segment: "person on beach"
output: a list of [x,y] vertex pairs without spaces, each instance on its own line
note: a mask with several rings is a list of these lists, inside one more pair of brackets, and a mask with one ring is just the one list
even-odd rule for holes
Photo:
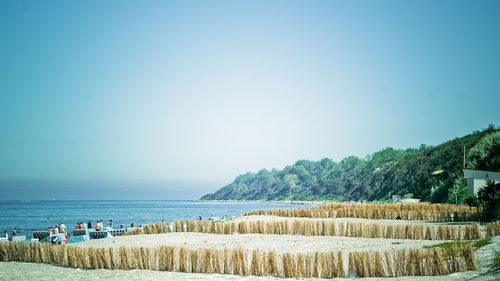
[[68,234],[66,234],[66,237],[65,244],[68,244],[69,238],[70,240],[70,235]]
[[54,234],[58,234],[59,232],[59,228],[60,227],[56,226],[54,228]]
[[95,231],[100,231],[100,225],[99,220],[97,220],[95,229],[97,230]]
[[92,225],[90,219],[87,224],[88,225],[88,229],[92,229]]
[[8,234],[6,230],[4,230],[4,238],[7,238],[8,240]]
[[16,228],[14,228],[12,233],[12,237],[15,237],[17,235],[17,231]]
[[64,223],[62,222],[60,225],[61,234],[62,233],[66,233],[66,227]]
[[110,218],[109,226],[108,224],[109,228],[111,228],[113,227],[113,222]]

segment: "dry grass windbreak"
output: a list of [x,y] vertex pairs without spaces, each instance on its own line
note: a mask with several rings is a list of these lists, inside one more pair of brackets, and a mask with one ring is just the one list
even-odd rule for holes
[[[323,278],[344,277],[351,270],[364,277],[432,276],[477,269],[477,265],[472,245],[467,245],[461,248],[454,248],[445,254],[440,248],[422,249],[405,249],[396,251],[376,252],[353,252],[345,253],[341,251],[319,252],[309,254],[297,253],[277,253],[273,251],[265,252],[254,250],[245,250],[240,248],[219,250],[213,249],[189,249],[181,247],[162,246],[155,248],[133,247],[105,248],[82,248],[74,246],[10,242],[12,243],[0,243],[0,261],[43,262],[72,267],[95,269],[101,268],[108,269],[144,269],[206,273],[219,273],[262,276],[271,275],[285,277],[319,277]],[[344,265],[344,260],[348,255],[348,266]]]
[[388,219],[394,219],[399,218],[403,220],[418,220],[441,221],[478,221],[481,210],[480,208],[466,206],[462,205],[442,204],[420,203],[412,203],[372,204],[357,204],[335,203],[322,203],[318,209],[313,208],[309,209],[272,209],[267,211],[263,210],[254,210],[243,215],[270,215],[286,217],[330,218],[347,218]]
[[496,221],[496,222],[487,223],[486,226],[486,237],[493,237],[499,235],[500,235],[500,221]]
[[[281,234],[292,235],[299,234],[309,236],[337,236],[371,238],[402,239],[435,240],[475,240],[483,238],[484,235],[480,232],[479,224],[457,225],[408,224],[381,224],[374,222],[353,222],[292,219],[292,220],[265,221],[261,220],[247,221],[230,221],[226,222],[200,221],[175,221],[172,223],[173,231],[186,232],[201,232],[219,234],[230,234],[236,232],[242,234]],[[152,227],[144,226],[145,231],[137,231],[128,234],[149,234]],[[490,232],[500,231],[498,223],[489,226]],[[157,229],[169,229],[168,222],[160,222],[166,226]]]

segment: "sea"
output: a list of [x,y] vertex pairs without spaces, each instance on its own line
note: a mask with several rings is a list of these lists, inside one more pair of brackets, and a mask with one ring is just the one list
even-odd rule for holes
[[113,219],[113,228],[119,228],[122,223],[126,228],[132,224],[138,226],[164,220],[171,221],[179,219],[195,219],[201,216],[204,220],[212,216],[222,217],[226,215],[230,217],[235,216],[257,209],[292,208],[309,208],[311,205],[274,202],[229,202],[160,200],[144,201],[63,201],[53,200],[51,201],[0,201],[0,230],[2,235],[6,230],[11,238],[13,229],[17,228],[17,235],[24,235],[28,238],[32,237],[32,231],[43,231],[60,224],[64,223],[68,229],[74,229],[77,223],[90,221],[94,227],[97,221],[102,219],[105,226]]

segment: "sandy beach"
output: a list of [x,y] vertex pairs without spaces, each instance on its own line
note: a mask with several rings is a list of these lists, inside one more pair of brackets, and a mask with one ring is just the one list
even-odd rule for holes
[[[442,240],[392,239],[331,236],[319,236],[264,234],[219,234],[192,232],[169,232],[171,233],[118,236],[106,239],[98,239],[71,244],[72,247],[103,249],[112,248],[117,256],[120,247],[141,247],[155,249],[161,246],[166,246],[182,248],[189,250],[210,249],[220,250],[229,249],[242,249],[250,253],[254,250],[268,253],[273,250],[278,254],[301,254],[312,256],[318,252],[342,252],[344,267],[348,267],[348,256],[350,252],[391,252],[401,250],[418,249],[445,241]],[[0,280],[20,279],[25,280],[54,280],[54,276],[64,276],[64,280],[100,280],[104,279],[117,280],[129,279],[140,280],[278,280],[325,280],[320,278],[287,278],[269,275],[265,276],[247,276],[228,274],[221,274],[191,273],[134,269],[128,270],[83,269],[40,263],[0,262]],[[493,259],[496,250],[500,249],[500,236],[492,237],[492,243],[477,250],[475,254],[479,268],[478,271],[455,272],[447,275],[431,276],[411,276],[392,278],[363,278],[367,280],[401,280],[416,281],[433,279],[434,280],[498,280],[500,275],[499,271],[492,271]],[[353,218],[314,218],[292,218],[269,216],[243,216],[235,218],[233,222],[246,221],[281,221],[285,220],[318,221],[356,222],[386,224],[434,224],[434,222],[418,221],[386,220],[376,220]],[[336,277],[332,280],[342,280]]]
[[[73,268],[37,263],[5,262],[0,262],[0,280],[57,280],[61,279],[68,280],[163,280],[201,280],[220,281],[232,280],[237,281],[264,280],[268,281],[279,280],[287,281],[294,280],[306,280],[317,281],[326,279],[314,278],[286,278],[270,276],[247,276],[214,274],[189,273],[145,270],[114,270],[94,269],[84,270]],[[476,256],[478,257],[479,271],[473,271],[461,272],[440,276],[414,276],[391,278],[364,278],[361,280],[372,281],[383,280],[418,281],[433,280],[437,281],[460,280],[491,281],[500,279],[500,270],[490,271],[493,261],[493,257],[496,250],[500,249],[500,236],[492,238],[492,243],[481,248],[476,251]],[[334,278],[328,280],[346,280],[346,278]]]
[[[318,249],[327,250],[386,250],[406,248],[416,248],[435,243],[437,241],[407,240],[377,239],[351,238],[347,237],[313,237],[286,235],[242,235],[238,234],[232,235],[206,234],[200,233],[167,233],[169,234],[127,236],[108,239],[94,240],[76,244],[81,247],[118,247],[122,245],[132,245],[150,247],[161,245],[180,246],[193,249],[211,247],[215,248],[240,247],[247,249],[255,249],[296,252],[311,252]],[[271,276],[248,276],[217,274],[190,273],[146,270],[120,270],[86,269],[73,268],[40,263],[0,262],[0,280],[57,280],[62,277],[66,280],[203,280],[215,281],[220,280],[325,280],[318,278],[287,278]],[[492,238],[492,243],[477,250],[476,255],[479,267],[478,271],[459,272],[447,275],[437,276],[413,276],[393,278],[363,278],[363,280],[397,280],[408,281],[441,280],[470,280],[483,281],[498,280],[500,276],[500,270],[492,271],[493,257],[496,250],[500,249],[500,235]],[[345,278],[335,278],[329,280],[342,280]],[[393,242],[401,242],[401,244],[393,244]]]
[[320,236],[284,235],[256,234],[230,234],[232,235],[181,232],[173,233],[142,235],[136,235],[117,237],[106,239],[98,239],[74,244],[72,245],[83,247],[105,248],[112,247],[129,246],[133,245],[145,247],[169,246],[184,247],[188,249],[197,249],[204,248],[209,249],[240,248],[249,250],[274,251],[281,253],[287,252],[294,253],[313,253],[319,251],[366,251],[395,250],[410,248],[421,248],[426,245],[432,245],[443,241],[415,240],[393,239],[356,238],[348,237]]

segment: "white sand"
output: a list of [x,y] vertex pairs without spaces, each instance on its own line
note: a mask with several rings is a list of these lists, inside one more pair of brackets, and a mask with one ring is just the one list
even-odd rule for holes
[[149,280],[208,280],[212,281],[223,280],[239,280],[243,281],[248,280],[298,280],[292,279],[272,277],[244,276],[216,274],[187,273],[177,272],[142,270],[108,270],[100,269],[84,270],[44,264],[13,262],[0,262],[0,280],[45,280],[49,281],[60,280]]
[[268,251],[273,250],[278,252],[303,253],[310,253],[320,251],[368,251],[395,250],[407,248],[421,248],[425,245],[433,245],[440,241],[418,240],[386,239],[360,238],[327,236],[278,235],[262,234],[234,234],[230,235],[197,233],[186,232],[182,233],[176,233],[172,233],[148,235],[136,235],[116,237],[108,239],[91,240],[86,242],[76,243],[71,245],[86,247],[96,247],[101,248],[127,246],[132,246],[155,247],[163,245],[184,247],[189,249],[210,248],[214,249],[235,248],[240,247],[244,249],[255,249],[263,251]]

